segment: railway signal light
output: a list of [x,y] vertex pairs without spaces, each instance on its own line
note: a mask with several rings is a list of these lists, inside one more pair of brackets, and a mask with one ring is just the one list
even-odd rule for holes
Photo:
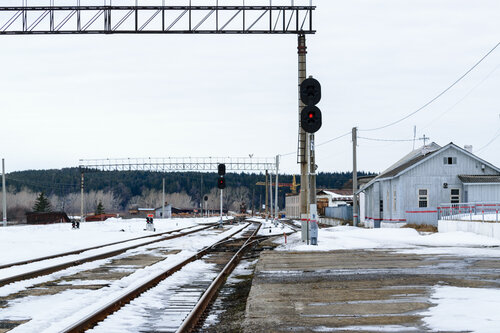
[[311,77],[302,82],[300,89],[300,97],[302,102],[306,105],[301,112],[301,127],[305,132],[310,133],[315,133],[321,128],[322,124],[322,117],[321,110],[315,106],[321,99],[321,87],[320,83],[316,80]]
[[308,133],[314,133],[318,131],[321,127],[322,123],[322,117],[320,109],[315,106],[306,106],[301,112],[301,126],[304,131]]
[[218,179],[218,188],[222,190],[223,189],[226,187],[226,184],[224,176],[220,176]]
[[319,82],[314,78],[310,77],[302,82],[300,89],[300,97],[302,102],[306,105],[314,105],[318,104],[321,99],[321,86]]
[[206,194],[204,197],[204,201],[208,201],[208,197]]
[[218,167],[218,172],[219,176],[224,176],[226,172],[226,168],[225,164],[219,164]]

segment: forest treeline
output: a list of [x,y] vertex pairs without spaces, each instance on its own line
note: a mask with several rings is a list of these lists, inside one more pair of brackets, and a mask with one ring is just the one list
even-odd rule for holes
[[[217,173],[182,172],[174,172],[166,173],[143,171],[90,171],[84,173],[84,185],[86,196],[86,211],[91,211],[101,200],[108,211],[125,211],[133,205],[139,206],[143,205],[152,206],[161,205],[162,179],[165,178],[165,191],[167,195],[166,201],[182,208],[198,207],[201,199],[204,195],[209,195],[209,204],[217,207]],[[6,174],[9,205],[12,209],[17,205],[25,210],[29,210],[35,199],[37,193],[44,192],[50,199],[55,210],[63,210],[73,213],[78,212],[81,175],[80,168],[66,168],[49,170],[31,170],[14,172]],[[248,208],[256,207],[264,202],[265,192],[264,186],[257,186],[256,183],[265,181],[265,175],[252,173],[227,173],[226,178],[228,189],[227,197],[229,210],[244,200]],[[317,178],[317,188],[343,188],[348,185],[352,177],[352,172],[335,172],[333,173],[318,173]],[[282,187],[279,192],[279,206],[284,207],[285,193],[290,193],[290,188]],[[280,175],[279,183],[292,183],[293,175]],[[369,175],[365,172],[358,172],[359,176]],[[296,176],[296,181],[300,184],[300,176]]]

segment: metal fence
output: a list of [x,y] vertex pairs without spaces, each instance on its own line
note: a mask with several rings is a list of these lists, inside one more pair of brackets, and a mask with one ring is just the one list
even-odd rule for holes
[[437,208],[438,212],[438,218],[441,220],[451,220],[470,221],[493,222],[499,222],[500,203],[489,203],[450,203],[442,204]]
[[353,218],[353,208],[352,206],[342,205],[343,206],[331,207],[325,207],[325,216],[327,217],[345,220],[352,220]]

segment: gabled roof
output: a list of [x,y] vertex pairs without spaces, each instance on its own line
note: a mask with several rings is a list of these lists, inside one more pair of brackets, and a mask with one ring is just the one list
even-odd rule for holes
[[346,189],[336,190],[338,189],[332,190],[327,189],[317,190],[317,195],[326,195],[330,196],[333,200],[352,200],[353,195],[352,194],[352,190]]
[[499,183],[500,185],[500,175],[459,175],[458,178],[465,184],[470,184],[475,183],[479,184],[484,183]]
[[500,169],[493,165],[481,159],[468,151],[457,146],[452,142],[442,148],[434,142],[429,145],[426,145],[413,151],[384,171],[360,189],[357,193],[361,192],[379,180],[393,178],[401,175],[405,173],[430,158],[438,152],[442,152],[451,148],[454,148],[484,164],[489,166],[500,174]]

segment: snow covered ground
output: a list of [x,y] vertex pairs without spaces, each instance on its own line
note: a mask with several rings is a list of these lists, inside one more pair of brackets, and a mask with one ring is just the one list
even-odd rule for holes
[[[455,248],[468,248],[472,247],[478,250],[485,247],[500,247],[500,240],[465,232],[436,233],[424,235],[420,234],[415,230],[410,228],[389,229],[365,229],[347,226],[340,226],[336,227],[319,229],[318,246],[307,245],[302,242],[300,233],[296,233],[288,237],[288,241],[286,245],[283,240],[276,241],[281,244],[276,250],[281,251],[324,251],[354,249],[403,249],[407,251],[419,252],[432,247],[441,254],[442,249],[448,248],[451,254],[456,252]],[[500,257],[500,248],[492,248],[490,253]]]
[[284,235],[284,233],[288,233],[293,232],[293,230],[281,222],[275,223],[277,224],[272,223],[272,219],[267,221],[263,218],[252,218],[248,220],[251,221],[258,222],[262,223],[261,227],[259,231],[258,235],[262,236],[277,235]]
[[[0,228],[0,265],[30,259],[101,245],[153,234],[144,230],[146,225],[145,219],[118,219],[114,218],[101,222],[88,222],[82,223],[79,230],[73,230],[70,223],[43,225],[29,225]],[[211,218],[159,219],[154,220],[157,233],[198,225],[198,223],[218,222],[218,217]]]

